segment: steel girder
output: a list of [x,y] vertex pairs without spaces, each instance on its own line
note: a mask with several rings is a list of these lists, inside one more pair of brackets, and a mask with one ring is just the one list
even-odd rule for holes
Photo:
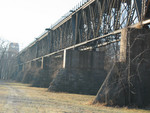
[[[99,0],[95,0],[95,1],[86,7],[82,8],[78,11],[77,12],[72,14],[70,19],[55,29],[50,31],[49,33],[50,43],[50,53],[76,44],[95,38],[99,36],[103,36],[104,35],[123,28],[136,23],[142,21],[143,17],[145,13],[145,6],[146,0]],[[116,36],[107,37],[106,39],[102,39],[98,41],[92,43],[86,46],[92,45],[94,46],[98,43],[103,43],[108,42],[112,40],[118,39],[121,35],[114,35]]]

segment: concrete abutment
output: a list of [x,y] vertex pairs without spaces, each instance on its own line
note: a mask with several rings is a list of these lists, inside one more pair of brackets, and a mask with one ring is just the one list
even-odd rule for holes
[[100,86],[103,82],[105,78],[106,74],[106,72],[104,69],[104,60],[105,54],[104,52],[96,51],[85,51],[69,50],[66,50],[59,52],[52,55],[48,55],[31,61],[20,65],[19,66],[16,73],[18,73],[17,76],[18,81],[21,81],[26,83],[30,83],[34,86],[43,87],[49,87],[50,92],[51,91],[64,92],[78,93],[89,94],[96,94]]
[[64,52],[63,69],[60,69],[56,74],[56,76],[50,84],[49,91],[66,92],[74,93],[91,94],[96,94],[99,88],[103,82],[106,76],[106,72],[104,69],[104,56],[105,56],[104,52],[88,51],[67,50],[66,50]]
[[100,89],[94,102],[95,103],[99,102],[102,103],[107,103],[105,104],[110,105],[129,106],[127,105],[143,107],[144,106],[148,106],[150,102],[150,89],[149,91],[150,85],[150,35],[150,30],[148,29],[136,29],[126,28],[124,29],[123,29],[121,34],[120,53],[120,61],[116,63],[113,69],[109,75],[108,74],[105,81],[103,84]]

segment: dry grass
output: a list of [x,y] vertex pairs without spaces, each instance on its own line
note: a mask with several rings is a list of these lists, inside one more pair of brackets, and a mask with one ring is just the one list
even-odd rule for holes
[[57,93],[47,92],[47,88],[41,88],[29,87],[29,85],[28,84],[12,83],[1,83],[0,81],[0,100],[1,98],[0,105],[0,113],[64,113],[68,112],[77,113],[150,113],[150,110],[130,109],[124,108],[120,108],[106,107],[100,104],[92,105],[90,104],[95,97],[96,96],[83,95],[73,94],[61,93]]

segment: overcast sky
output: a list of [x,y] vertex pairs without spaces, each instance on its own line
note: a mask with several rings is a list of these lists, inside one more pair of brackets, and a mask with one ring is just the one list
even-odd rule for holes
[[8,40],[12,42],[17,42],[20,44],[21,48],[25,47],[33,41],[34,41],[36,37],[37,37],[44,32],[45,28],[48,28],[53,24],[62,16],[66,13],[81,1],[82,0],[0,0],[0,38],[2,38]]

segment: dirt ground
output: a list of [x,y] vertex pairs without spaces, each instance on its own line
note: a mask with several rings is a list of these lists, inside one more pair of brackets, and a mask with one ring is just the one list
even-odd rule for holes
[[47,88],[40,88],[30,87],[30,85],[28,84],[24,84],[5,81],[0,81],[0,113],[150,113],[150,110],[131,109],[123,108],[117,108],[107,107],[100,105],[90,105],[91,101],[95,98],[95,96],[83,95],[73,94],[61,93],[57,93],[47,92]]

